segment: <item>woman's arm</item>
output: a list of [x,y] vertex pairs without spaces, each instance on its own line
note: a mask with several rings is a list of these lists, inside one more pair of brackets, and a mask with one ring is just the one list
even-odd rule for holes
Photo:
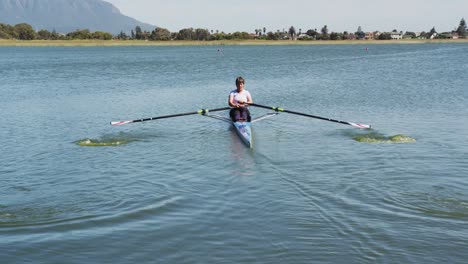
[[247,98],[247,102],[245,103],[252,104],[253,102],[253,101],[250,93],[248,93]]
[[233,107],[237,107],[237,106],[234,101],[234,95],[232,94],[230,94],[228,100],[228,102],[229,106]]

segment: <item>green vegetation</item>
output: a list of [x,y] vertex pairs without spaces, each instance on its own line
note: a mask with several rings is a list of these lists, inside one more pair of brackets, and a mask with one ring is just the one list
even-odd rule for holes
[[464,19],[463,18],[460,22],[459,26],[456,31],[458,33],[459,37],[464,38],[466,38],[467,34],[467,28],[466,23]]
[[465,20],[461,19],[458,28],[451,32],[446,32],[438,33],[434,27],[428,32],[406,32],[394,30],[391,32],[364,32],[360,26],[355,33],[345,32],[330,32],[326,24],[318,32],[317,29],[309,29],[303,34],[302,29],[296,30],[292,25],[288,31],[269,31],[264,27],[261,29],[254,29],[255,33],[240,32],[228,33],[198,28],[197,29],[189,28],[182,29],[177,32],[170,32],[168,29],[157,27],[152,32],[144,31],[138,26],[127,35],[124,31],[116,35],[105,32],[91,32],[87,29],[81,29],[67,33],[59,33],[42,29],[36,32],[31,25],[24,23],[18,24],[14,26],[0,23],[0,39],[13,40],[21,40],[70,41],[83,40],[90,41],[94,40],[99,41],[113,40],[118,41],[153,41],[157,42],[172,41],[193,41],[197,42],[204,41],[249,41],[253,40],[268,41],[276,41],[280,40],[285,41],[312,41],[316,40],[327,41],[335,41],[384,40],[407,39],[444,39],[467,38],[467,28]]
[[87,29],[83,30],[77,30],[73,32],[66,34],[60,34],[54,31],[50,32],[46,30],[40,30],[37,32],[33,29],[31,25],[24,23],[18,24],[14,26],[9,25],[0,23],[0,39],[32,40],[85,40],[89,39],[102,40],[110,40],[114,38],[111,33],[103,32],[91,32]]

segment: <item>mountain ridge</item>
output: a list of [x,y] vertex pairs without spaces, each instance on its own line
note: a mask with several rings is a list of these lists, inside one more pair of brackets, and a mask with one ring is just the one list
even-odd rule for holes
[[68,33],[80,29],[88,29],[91,31],[102,31],[117,34],[122,31],[128,33],[137,26],[140,26],[142,30],[151,31],[157,26],[142,22],[130,17],[123,15],[117,7],[110,3],[102,0],[0,0],[0,23],[15,25],[21,23],[28,23],[36,30],[44,29],[61,33]]

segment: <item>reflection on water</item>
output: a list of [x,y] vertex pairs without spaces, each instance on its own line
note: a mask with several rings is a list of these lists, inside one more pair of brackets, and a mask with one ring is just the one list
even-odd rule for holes
[[[252,169],[254,165],[252,159],[246,157],[251,157],[254,150],[246,146],[246,145],[239,136],[233,126],[229,130],[231,147],[230,149],[231,153],[232,161],[233,162],[231,167],[233,175],[244,176],[251,176],[254,174]],[[254,135],[252,135],[253,139],[252,142],[254,142]],[[253,128],[252,131],[253,134]]]

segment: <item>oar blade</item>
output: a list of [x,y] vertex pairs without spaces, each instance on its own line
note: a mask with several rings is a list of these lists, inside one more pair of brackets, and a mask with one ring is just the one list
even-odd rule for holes
[[350,125],[358,128],[365,129],[371,129],[371,125],[370,125],[355,123],[348,122]]
[[111,125],[122,125],[131,123],[134,121],[115,121],[111,122]]

